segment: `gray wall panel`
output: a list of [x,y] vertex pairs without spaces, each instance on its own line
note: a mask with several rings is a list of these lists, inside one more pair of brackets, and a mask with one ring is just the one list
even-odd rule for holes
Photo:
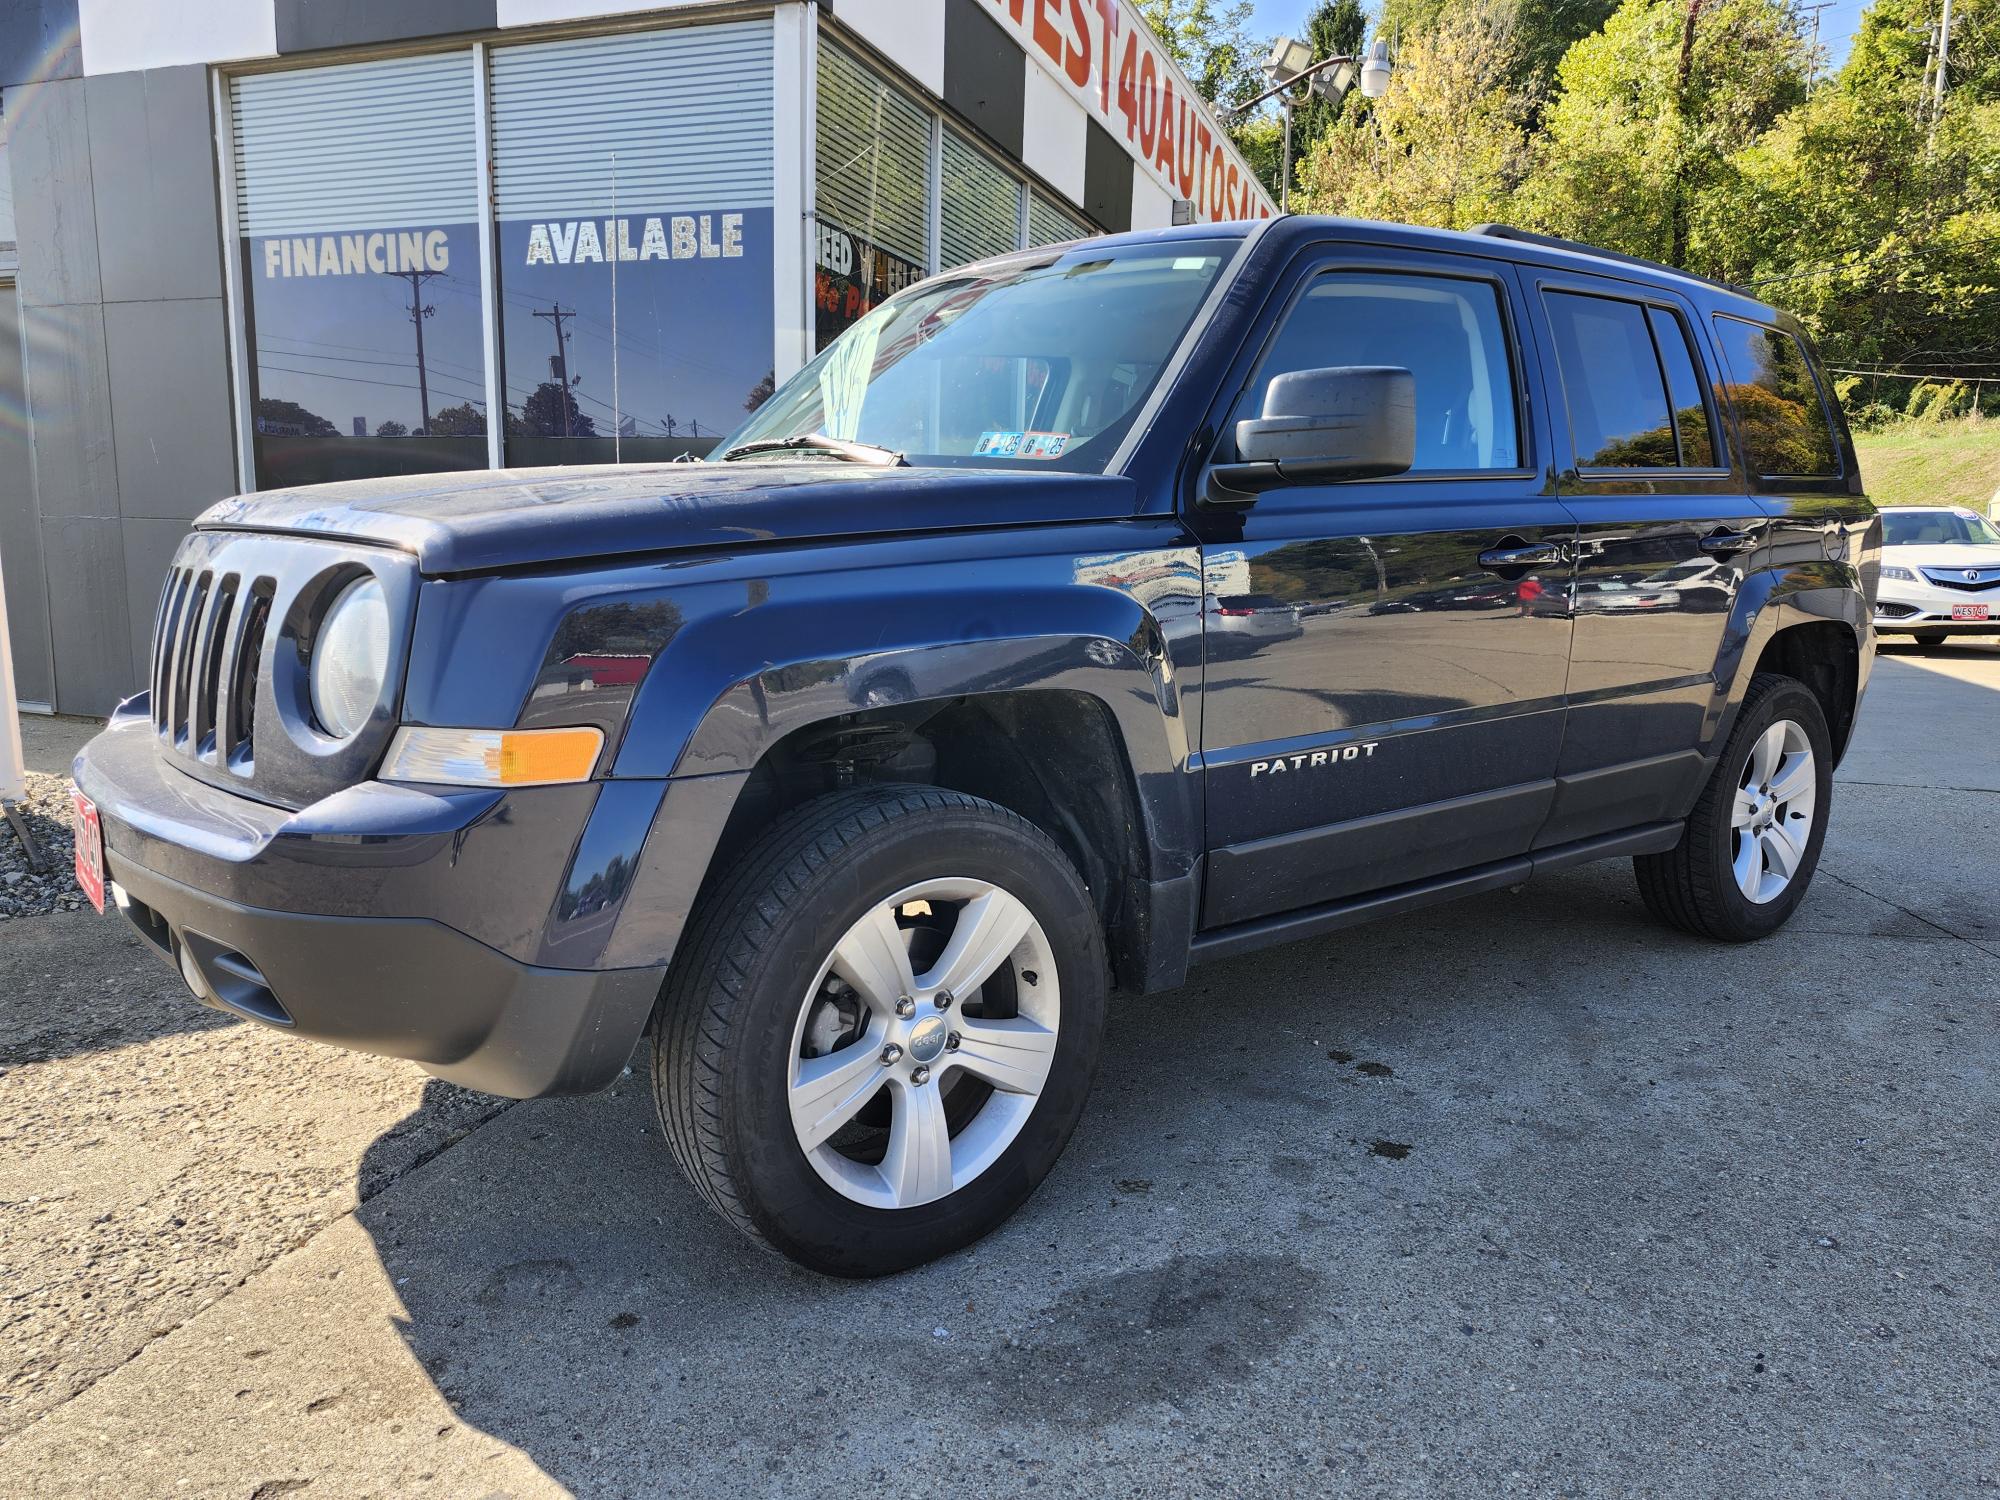
[[426,0],[420,5],[407,0],[276,0],[276,36],[280,54],[326,48],[361,46],[373,43],[498,28],[496,0]]
[[124,567],[126,578],[126,605],[131,647],[131,685],[126,692],[136,691],[145,683],[149,668],[150,634],[166,570],[189,526],[178,520],[127,519],[122,526]]
[[1022,158],[1024,136],[1026,57],[1021,47],[985,9],[985,0],[946,0],[944,95],[945,102],[982,130],[1014,160]]
[[124,567],[122,523],[114,517],[72,517],[44,522],[43,541],[51,604],[54,655],[58,687],[57,708],[67,713],[106,714],[142,683],[133,673],[127,580]]
[[[102,307],[94,302],[70,306],[23,306],[31,431],[40,513],[45,521],[72,516],[118,516],[119,509]],[[51,596],[58,596],[51,573]]]
[[0,0],[0,87],[37,80],[74,77],[82,73],[78,0]]
[[123,516],[185,520],[236,491],[224,303],[219,299],[106,303],[103,311],[120,512]]
[[205,68],[192,66],[95,76],[86,82],[93,191],[103,299],[109,301],[222,296],[216,163]]
[[[3,570],[17,693],[22,701],[51,704],[54,696],[47,603],[30,442],[27,431],[17,423],[0,420],[0,566]],[[0,411],[17,412],[24,408],[17,301],[12,286],[0,286]]]
[[98,301],[101,295],[91,171],[85,83],[80,79],[45,83],[5,91],[19,253],[19,293],[27,306]]

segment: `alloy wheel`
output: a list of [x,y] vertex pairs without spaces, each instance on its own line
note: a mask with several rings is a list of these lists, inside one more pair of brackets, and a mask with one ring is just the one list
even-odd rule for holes
[[1780,719],[1771,724],[1756,740],[1733,801],[1731,817],[1733,873],[1740,890],[1750,902],[1761,905],[1775,900],[1787,890],[1805,857],[1812,833],[1817,794],[1816,760],[1803,727],[1790,719]]

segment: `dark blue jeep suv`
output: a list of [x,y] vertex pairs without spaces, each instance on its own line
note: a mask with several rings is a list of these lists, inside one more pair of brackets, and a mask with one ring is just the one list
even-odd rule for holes
[[1728,942],[1772,933],[1807,890],[1869,665],[1878,529],[1826,379],[1792,320],[1727,287],[1494,225],[1469,235],[1290,217],[1053,246],[935,276],[884,303],[820,354],[705,463],[388,479],[244,497],[211,508],[181,547],[160,603],[150,681],[77,760],[81,869],[212,1005],[320,1040],[412,1059],[444,1078],[515,1097],[602,1087],[649,1035],[659,1114],[679,1164],[724,1218],[805,1265],[844,1276],[891,1272],[968,1243],[1017,1209],[1054,1162],[1082,1111],[1113,983],[1139,995],[1180,984],[1190,965],[1594,859],[1632,857],[1647,907],[1670,924]]

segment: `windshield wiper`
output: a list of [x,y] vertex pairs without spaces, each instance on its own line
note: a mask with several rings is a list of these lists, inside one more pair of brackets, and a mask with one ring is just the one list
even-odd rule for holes
[[908,466],[904,453],[876,445],[838,438],[823,433],[815,432],[782,438],[754,440],[733,446],[721,455],[720,461],[728,461],[750,454],[783,451],[802,451],[825,452],[846,461],[885,467]]

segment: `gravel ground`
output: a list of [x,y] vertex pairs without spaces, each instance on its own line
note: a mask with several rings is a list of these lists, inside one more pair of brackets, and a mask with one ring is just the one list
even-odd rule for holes
[[11,827],[0,821],[0,922],[78,908],[84,901],[73,875],[73,849],[68,776],[29,771],[26,778],[27,798],[17,806],[42,856],[45,868],[38,874],[30,870],[25,849]]

